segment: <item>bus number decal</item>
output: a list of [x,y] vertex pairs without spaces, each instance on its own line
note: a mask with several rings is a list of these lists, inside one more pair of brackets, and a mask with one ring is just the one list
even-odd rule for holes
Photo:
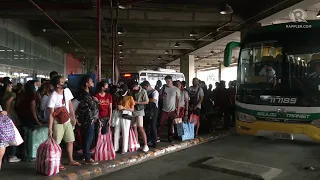
[[270,103],[283,104],[296,104],[297,100],[297,98],[290,98],[274,97],[270,97]]

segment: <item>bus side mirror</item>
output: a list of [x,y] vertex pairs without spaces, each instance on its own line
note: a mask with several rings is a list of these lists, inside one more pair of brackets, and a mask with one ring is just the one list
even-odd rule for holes
[[229,67],[231,63],[231,61],[233,49],[241,46],[241,43],[239,42],[229,42],[226,46],[225,50],[224,51],[224,65],[225,67]]

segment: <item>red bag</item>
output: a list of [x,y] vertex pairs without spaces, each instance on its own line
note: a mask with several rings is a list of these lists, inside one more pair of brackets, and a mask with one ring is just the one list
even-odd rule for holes
[[137,151],[137,148],[138,142],[135,135],[133,128],[130,128],[129,133],[129,152],[133,152]]
[[112,137],[112,133],[110,129],[109,132],[109,133],[103,135],[100,133],[99,133],[96,147],[95,152],[94,160],[96,161],[100,161],[113,160],[115,159],[116,155],[113,144]]
[[191,114],[189,120],[190,123],[194,123],[194,126],[197,126],[198,122],[200,119],[200,117],[194,114]]
[[63,91],[63,99],[62,101],[63,105],[64,106],[60,107],[53,112],[53,116],[59,124],[63,124],[67,122],[70,118],[70,116],[68,111],[66,107],[66,104],[65,95]]
[[37,150],[36,165],[36,171],[40,173],[44,174],[48,176],[51,176],[55,174],[59,173],[60,162],[61,158],[62,151],[60,147],[55,141],[54,139],[50,138],[41,144],[40,145]]

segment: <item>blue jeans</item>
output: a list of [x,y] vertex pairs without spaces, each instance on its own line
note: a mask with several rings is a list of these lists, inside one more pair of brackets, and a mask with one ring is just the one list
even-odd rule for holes
[[92,124],[90,125],[82,127],[81,125],[81,129],[82,145],[83,155],[85,159],[85,161],[89,161],[91,159],[90,150],[90,149],[94,135],[94,125]]

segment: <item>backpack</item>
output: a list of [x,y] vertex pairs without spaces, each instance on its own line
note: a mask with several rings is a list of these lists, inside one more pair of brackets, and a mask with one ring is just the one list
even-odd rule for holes
[[190,106],[192,107],[197,105],[199,100],[198,101],[198,96],[200,89],[200,87],[198,87],[197,91],[190,91],[189,94],[190,99],[189,103],[190,101]]
[[[151,102],[150,102],[146,105],[145,112],[145,116],[151,118],[155,116],[157,112],[157,107],[155,103]],[[155,90],[152,90],[147,92],[148,93],[148,97],[149,99],[154,97],[152,97],[153,92],[155,92]]]

